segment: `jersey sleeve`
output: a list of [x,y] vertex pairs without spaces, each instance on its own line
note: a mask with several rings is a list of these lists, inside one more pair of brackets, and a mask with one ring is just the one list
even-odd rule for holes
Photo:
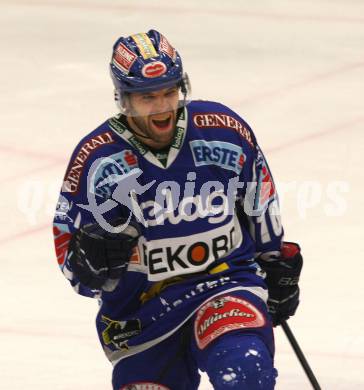
[[117,162],[113,164],[110,156],[113,152],[112,145],[114,141],[113,134],[109,131],[92,135],[83,139],[72,154],[65,176],[57,204],[53,224],[53,231],[56,254],[59,267],[77,293],[88,297],[99,298],[101,291],[91,289],[81,284],[73,272],[68,260],[68,247],[73,233],[82,226],[91,223],[99,222],[101,220],[107,223],[118,217],[122,216],[125,211],[108,197],[111,191],[110,183],[103,184],[103,172],[112,170],[115,175],[124,173]]
[[255,244],[255,256],[267,261],[276,259],[280,254],[284,231],[282,226],[278,196],[272,174],[265,157],[257,143],[256,143],[248,165],[241,180],[244,180],[244,193],[240,200],[240,218],[243,223],[249,232],[251,237]]

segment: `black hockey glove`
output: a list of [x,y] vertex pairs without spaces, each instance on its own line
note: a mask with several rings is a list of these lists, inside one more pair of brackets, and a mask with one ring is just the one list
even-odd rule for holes
[[294,315],[299,303],[299,288],[298,283],[303,263],[303,259],[301,255],[299,245],[295,243],[284,242],[281,251],[281,257],[275,261],[268,262],[258,258],[257,261],[261,267],[266,273],[266,277],[265,281],[268,287],[269,296],[268,301],[268,308],[272,318],[273,326],[279,325],[283,321]]
[[[68,252],[68,259],[73,272],[82,284],[94,289],[101,289],[106,282],[111,279],[118,280],[124,272],[135,245],[140,234],[138,226],[136,222],[130,222],[126,229],[121,233],[115,233],[107,232],[96,223],[83,226],[77,231],[73,235],[70,242]],[[112,223],[113,226],[119,226],[127,221],[120,218]]]

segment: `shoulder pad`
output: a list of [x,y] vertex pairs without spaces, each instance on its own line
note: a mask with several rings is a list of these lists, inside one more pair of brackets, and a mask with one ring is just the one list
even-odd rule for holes
[[101,147],[108,144],[113,144],[115,140],[113,132],[104,127],[100,127],[82,139],[75,149],[72,156],[64,178],[63,191],[73,193],[77,193],[79,188],[80,180],[84,167],[89,161],[92,155]]

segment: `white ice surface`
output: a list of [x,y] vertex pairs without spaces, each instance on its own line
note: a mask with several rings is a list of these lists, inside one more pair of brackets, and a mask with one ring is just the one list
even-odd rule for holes
[[[221,101],[238,111],[254,129],[281,190],[286,239],[300,241],[306,262],[301,281],[302,301],[298,312],[290,323],[324,390],[364,389],[364,328],[363,317],[364,232],[363,217],[364,92],[364,2],[356,0],[286,0],[250,2],[242,0],[207,1],[152,1],[14,0],[0,2],[0,113],[1,127],[0,160],[2,170],[0,226],[0,285],[3,297],[0,321],[0,389],[26,390],[105,390],[110,389],[111,368],[98,344],[94,324],[97,302],[76,295],[58,270],[54,253],[50,224],[59,186],[72,150],[80,138],[116,111],[107,67],[112,44],[118,36],[156,28],[163,32],[181,53],[192,82],[194,97]],[[280,373],[276,389],[281,390],[311,388],[282,331],[275,331],[277,348],[276,365]],[[211,389],[205,378],[200,389]]]

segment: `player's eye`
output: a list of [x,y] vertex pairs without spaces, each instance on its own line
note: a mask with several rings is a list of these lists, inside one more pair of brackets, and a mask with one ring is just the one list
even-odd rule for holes
[[168,97],[174,96],[177,92],[177,89],[174,89],[169,91],[164,95]]
[[142,99],[144,102],[148,102],[153,101],[154,97],[153,95],[144,95],[143,94]]

